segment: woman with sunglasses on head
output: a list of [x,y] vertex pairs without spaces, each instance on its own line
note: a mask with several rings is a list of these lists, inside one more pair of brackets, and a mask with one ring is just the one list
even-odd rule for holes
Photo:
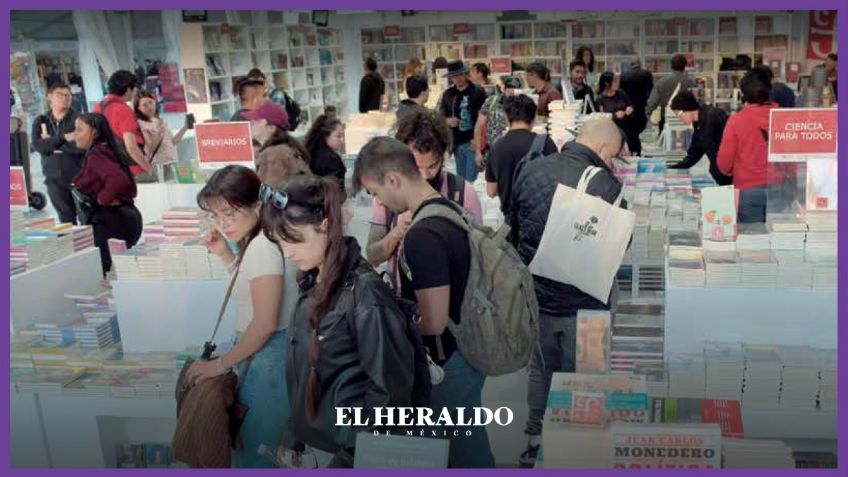
[[337,407],[360,407],[367,418],[374,422],[373,408],[412,406],[413,399],[414,348],[407,333],[407,322],[390,290],[361,255],[361,250],[355,239],[343,236],[340,191],[335,181],[314,176],[299,176],[292,179],[283,190],[270,191],[263,199],[262,221],[265,234],[280,246],[285,257],[298,266],[300,294],[288,333],[286,375],[292,414],[283,442],[284,448],[299,451],[306,445],[334,455],[329,467],[351,467],[357,431],[365,430],[360,427],[336,426]]
[[[232,296],[237,304],[236,341],[231,350],[213,360],[195,362],[186,375],[190,382],[218,376],[234,368],[239,378],[238,401],[249,408],[239,432],[243,447],[232,454],[232,467],[276,467],[272,460],[258,453],[260,444],[273,448],[279,445],[281,432],[289,414],[288,396],[284,379],[285,361],[285,333],[297,295],[294,267],[285,262],[277,246],[261,233],[260,212],[260,180],[253,171],[243,166],[227,166],[213,174],[198,196],[198,205],[209,214],[216,224],[204,240],[206,246],[226,264],[235,276]],[[237,252],[232,252],[226,241],[237,243]]]
[[91,210],[87,217],[79,216],[80,223],[84,225],[92,225],[95,243],[99,249],[104,275],[111,270],[112,261],[107,241],[113,238],[125,241],[128,248],[134,246],[140,237],[143,225],[141,213],[134,205],[137,190],[135,180],[128,166],[119,159],[118,145],[105,117],[98,113],[80,114],[75,121],[74,135],[77,148],[86,151],[82,168],[72,182],[77,191],[77,198],[84,196],[85,200],[80,202],[90,202]]

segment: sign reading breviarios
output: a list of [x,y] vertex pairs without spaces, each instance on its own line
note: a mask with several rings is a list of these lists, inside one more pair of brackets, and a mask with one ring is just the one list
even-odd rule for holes
[[251,127],[249,122],[223,122],[221,123],[201,123],[196,125],[196,140],[200,169],[218,169],[228,165],[242,165],[254,169],[254,151],[252,142]]
[[23,167],[17,166],[12,166],[10,169],[10,209],[28,209],[28,195],[26,186],[25,173]]

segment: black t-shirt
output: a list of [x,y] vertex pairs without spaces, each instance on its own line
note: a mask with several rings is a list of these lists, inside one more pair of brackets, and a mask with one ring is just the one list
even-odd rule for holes
[[[504,211],[508,210],[508,202],[511,195],[511,189],[514,172],[518,163],[529,151],[535,138],[536,134],[529,130],[511,130],[493,145],[486,164],[485,176],[486,182],[498,183],[498,193],[501,203],[501,209]],[[544,157],[558,152],[555,144],[548,135],[542,152]]]
[[[464,296],[470,265],[470,252],[467,235],[464,231],[446,219],[438,218],[427,218],[410,228],[405,236],[403,247],[407,265],[412,276],[411,280],[402,272],[400,283],[402,296],[406,299],[416,301],[415,290],[420,290],[450,285],[450,302],[449,309],[450,319],[458,324],[461,319],[461,307]],[[431,357],[437,364],[443,365],[456,349],[456,340],[446,327],[441,336],[423,336],[423,342],[428,349]],[[431,203],[442,203],[450,206],[451,202],[446,199],[439,197],[424,202],[418,210]],[[442,349],[440,356],[436,338],[440,338]]]
[[474,127],[478,118],[479,113],[487,97],[483,89],[473,84],[469,84],[464,90],[460,91],[454,85],[443,94],[439,111],[447,118],[453,117],[459,119],[460,123],[458,127],[452,128],[453,138],[453,146],[454,150],[459,146],[468,143],[472,141],[474,133]]
[[347,170],[345,165],[340,155],[327,147],[321,147],[312,153],[312,157],[309,166],[313,174],[323,177],[334,177],[339,183],[343,193],[345,190],[345,177]]
[[613,121],[620,127],[624,128],[628,122],[628,117],[620,118],[615,117],[615,113],[619,111],[625,111],[628,106],[631,106],[631,102],[626,93],[619,89],[613,96],[607,96],[603,94],[600,94],[596,97],[595,102],[599,112],[613,113]]

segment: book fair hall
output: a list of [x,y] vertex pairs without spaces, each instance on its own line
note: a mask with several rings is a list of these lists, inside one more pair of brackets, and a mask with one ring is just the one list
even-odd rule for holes
[[10,16],[10,460],[13,468],[399,468],[655,468],[837,468],[837,269],[838,17],[834,10],[659,11],[493,10],[481,11],[275,10],[12,10]]

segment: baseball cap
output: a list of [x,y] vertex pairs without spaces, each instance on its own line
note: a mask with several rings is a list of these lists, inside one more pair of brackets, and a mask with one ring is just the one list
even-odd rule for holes
[[286,132],[289,128],[289,121],[285,109],[276,103],[266,100],[260,107],[254,110],[242,112],[242,117],[249,121],[256,121],[264,118],[268,123],[276,126]]

